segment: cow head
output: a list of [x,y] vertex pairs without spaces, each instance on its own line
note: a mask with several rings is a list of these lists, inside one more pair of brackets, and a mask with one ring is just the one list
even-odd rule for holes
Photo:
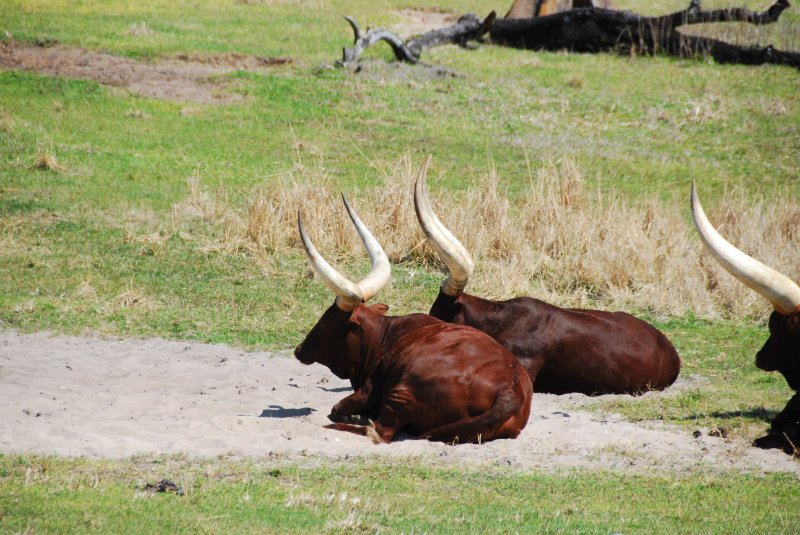
[[418,220],[424,233],[440,258],[448,268],[449,273],[448,278],[441,284],[441,292],[450,297],[458,297],[463,291],[475,266],[469,254],[464,247],[455,237],[441,222],[434,212],[428,197],[426,183],[426,175],[431,159],[430,155],[420,170],[415,184],[414,201]]
[[784,275],[747,255],[735,247],[722,237],[710,223],[700,204],[694,182],[691,197],[693,220],[702,240],[712,254],[723,267],[741,282],[761,295],[771,303],[774,309],[769,321],[770,336],[763,347],[756,356],[756,366],[766,371],[778,371],[783,375],[793,390],[800,389],[800,329],[800,286]]
[[787,316],[775,311],[771,315],[769,321],[769,329],[770,335],[762,348],[756,355],[756,366],[760,369],[767,371],[778,371],[783,375],[792,390],[800,391],[800,311]]
[[302,244],[313,268],[326,286],[332,290],[336,296],[334,304],[329,307],[303,341],[295,350],[295,357],[304,364],[319,363],[324,365],[340,378],[353,378],[353,372],[361,355],[361,347],[364,342],[364,323],[370,321],[370,317],[382,314],[386,309],[385,305],[367,307],[362,304],[377,294],[389,282],[391,269],[387,256],[377,241],[359,218],[343,195],[345,207],[369,254],[372,266],[370,271],[359,283],[354,283],[334,269],[319,253],[310,239],[298,213],[298,226]]

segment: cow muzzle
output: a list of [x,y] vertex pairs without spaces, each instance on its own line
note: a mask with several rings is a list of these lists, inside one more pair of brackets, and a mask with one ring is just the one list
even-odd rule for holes
[[756,367],[764,371],[771,372],[776,370],[776,367],[771,363],[769,358],[765,354],[763,350],[757,353],[755,363]]
[[294,350],[294,355],[297,360],[304,364],[311,364],[311,362],[309,362],[303,359],[302,355],[303,351],[303,345],[301,344],[297,346],[296,346]]

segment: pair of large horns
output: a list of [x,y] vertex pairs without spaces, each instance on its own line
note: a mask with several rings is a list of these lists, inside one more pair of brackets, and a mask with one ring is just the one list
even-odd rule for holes
[[464,247],[442,223],[433,211],[427,192],[426,179],[427,172],[432,156],[428,156],[418,174],[415,185],[414,202],[418,219],[424,233],[448,269],[449,273],[448,278],[441,284],[441,291],[449,296],[456,297],[462,293],[474,268],[473,261]]
[[749,256],[735,247],[719,234],[709,221],[699,201],[693,181],[691,195],[692,214],[695,225],[702,240],[712,254],[723,267],[741,282],[768,300],[776,311],[784,315],[790,315],[800,309],[800,286],[784,275]]
[[371,263],[371,271],[358,283],[353,282],[333,268],[320,254],[310,239],[298,211],[298,226],[302,244],[313,268],[317,272],[324,284],[336,294],[336,304],[342,310],[348,312],[354,310],[360,303],[368,301],[387,285],[390,279],[391,267],[387,256],[377,240],[356,214],[342,193],[342,198],[349,216],[355,227],[368,253]]

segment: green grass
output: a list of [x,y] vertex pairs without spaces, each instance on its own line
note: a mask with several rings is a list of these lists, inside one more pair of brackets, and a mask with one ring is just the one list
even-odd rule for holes
[[[285,532],[454,532],[482,533],[535,532],[625,533],[666,532],[691,533],[791,532],[800,520],[795,502],[797,481],[795,477],[706,474],[674,475],[625,475],[600,472],[520,473],[489,469],[440,469],[416,462],[396,461],[388,464],[358,463],[303,468],[265,461],[247,462],[215,461],[195,462],[179,459],[138,459],[114,462],[7,456],[0,456],[0,532],[75,533],[100,532],[242,533]],[[144,493],[144,485],[169,478],[185,491],[183,495]]]

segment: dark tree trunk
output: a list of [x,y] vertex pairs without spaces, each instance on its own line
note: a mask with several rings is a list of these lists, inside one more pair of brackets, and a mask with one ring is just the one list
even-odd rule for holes
[[454,43],[465,47],[468,41],[478,39],[487,33],[495,20],[497,14],[493,11],[484,20],[474,14],[469,13],[460,17],[455,25],[450,26],[429,32],[420,36],[404,41],[394,33],[382,28],[370,29],[363,35],[354,19],[349,16],[345,17],[354,31],[354,43],[353,47],[343,49],[343,58],[340,63],[344,66],[354,66],[362,52],[368,47],[383,40],[389,44],[398,60],[413,63],[419,62],[421,54],[425,49],[444,44]]
[[574,9],[542,17],[523,19],[502,19],[495,21],[490,30],[490,37],[496,44],[536,50],[570,50],[578,52],[618,51],[651,54],[660,52],[679,57],[711,56],[720,63],[737,63],[751,65],[769,63],[785,65],[800,68],[800,53],[778,51],[770,46],[763,48],[743,47],[708,38],[683,35],[677,29],[682,26],[701,23],[739,21],[758,25],[774,23],[789,5],[788,0],[779,0],[765,12],[755,12],[742,8],[705,11],[700,6],[699,0],[694,0],[686,10],[659,17],[644,17],[631,12],[592,8]]

